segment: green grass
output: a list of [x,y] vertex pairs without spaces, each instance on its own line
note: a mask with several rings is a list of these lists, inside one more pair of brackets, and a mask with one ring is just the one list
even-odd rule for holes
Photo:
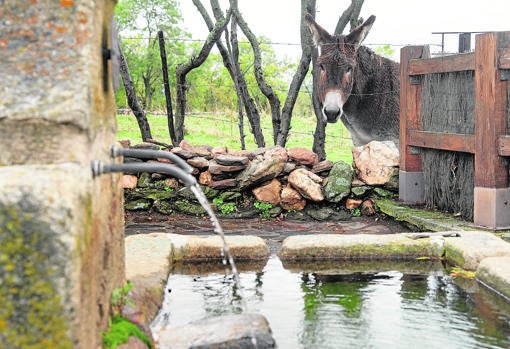
[[[226,146],[231,149],[241,149],[237,119],[226,114],[210,114],[204,115],[192,114],[185,117],[185,139],[192,145]],[[327,159],[333,161],[343,160],[348,163],[352,163],[352,143],[348,132],[340,122],[333,124],[328,124],[326,131],[326,149]],[[314,117],[302,117],[294,116],[291,122],[291,130],[287,141],[286,148],[301,147],[312,149],[313,143],[313,134],[316,122]],[[135,118],[132,114],[124,115],[119,114],[117,118],[118,122],[117,140],[130,139],[132,145],[136,144],[141,142],[141,135]],[[147,118],[150,125],[153,138],[161,142],[170,143],[166,116],[149,114]],[[273,146],[271,117],[267,115],[262,115],[261,120],[266,146]],[[246,149],[251,150],[257,148],[249,128],[248,120],[245,118],[244,128]]]

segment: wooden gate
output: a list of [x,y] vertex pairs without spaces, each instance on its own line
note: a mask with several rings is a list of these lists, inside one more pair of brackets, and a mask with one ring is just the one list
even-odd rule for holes
[[[475,52],[434,58],[428,58],[428,48],[424,46],[410,46],[402,48],[401,53],[400,137],[400,161],[399,194],[400,200],[410,203],[424,202],[424,182],[420,149],[424,148],[469,153],[474,155],[474,200],[473,215],[475,224],[496,229],[510,227],[510,198],[509,175],[510,137],[508,133],[509,128],[510,62],[510,32],[484,33],[476,36]],[[421,115],[422,104],[421,95],[423,76],[447,72],[473,71],[475,90],[474,134],[464,134],[423,131]]]

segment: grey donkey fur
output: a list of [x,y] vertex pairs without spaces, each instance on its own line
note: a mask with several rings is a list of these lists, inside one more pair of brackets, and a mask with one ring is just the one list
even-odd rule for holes
[[375,16],[370,16],[368,20],[356,28],[347,35],[332,35],[316,23],[311,14],[306,14],[305,21],[311,32],[315,44],[319,49],[319,56],[317,62],[319,70],[316,89],[321,103],[322,114],[326,121],[332,123],[337,122],[339,118],[350,133],[354,146],[364,145],[374,140],[379,141],[392,140],[398,147],[399,139],[399,118],[400,68],[399,64],[387,58],[378,55],[368,48],[360,45],[366,36],[375,20]]

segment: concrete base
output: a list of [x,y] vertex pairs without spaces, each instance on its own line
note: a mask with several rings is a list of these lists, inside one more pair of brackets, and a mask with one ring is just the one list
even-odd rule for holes
[[505,229],[510,227],[510,188],[492,188],[474,187],[474,224],[481,226],[488,227],[492,229]]
[[399,200],[408,203],[416,203],[424,201],[424,181],[423,172],[407,172],[400,170],[399,173]]

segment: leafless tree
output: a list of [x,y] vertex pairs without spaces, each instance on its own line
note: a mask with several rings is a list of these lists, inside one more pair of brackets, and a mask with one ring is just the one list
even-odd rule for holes
[[143,142],[148,140],[152,138],[151,133],[150,126],[147,120],[145,113],[140,104],[137,97],[131,77],[128,65],[126,60],[119,44],[118,48],[119,55],[119,69],[122,77],[123,85],[124,85],[128,104],[132,110],[138,123],[141,133]]
[[[202,16],[210,32],[208,37],[198,56],[192,57],[188,63],[181,65],[177,68],[177,88],[176,137],[179,142],[183,137],[186,81],[185,77],[188,72],[197,67],[205,60],[213,45],[216,44],[222,57],[224,63],[234,83],[239,102],[239,121],[241,141],[244,145],[243,122],[243,107],[246,113],[256,144],[260,147],[265,146],[265,142],[260,125],[260,114],[255,103],[249,93],[243,73],[239,65],[238,54],[237,27],[239,27],[250,43],[254,57],[254,73],[259,88],[269,101],[273,126],[273,141],[275,145],[286,146],[293,111],[301,85],[309,69],[310,62],[314,63],[312,73],[314,81],[314,87],[317,76],[317,70],[316,65],[317,51],[314,47],[309,30],[305,24],[304,17],[307,12],[315,16],[316,0],[301,0],[301,23],[300,28],[302,52],[299,64],[290,85],[282,109],[280,100],[272,88],[265,79],[262,67],[262,58],[259,42],[240,13],[237,0],[230,0],[226,17],[223,13],[217,0],[210,0],[211,7],[217,24],[214,24],[200,0],[192,0]],[[351,5],[344,12],[338,22],[334,33],[341,33],[350,21],[352,29],[359,21],[358,17],[364,0],[351,0]],[[325,159],[325,124],[321,117],[317,117],[317,124],[314,136],[313,150],[318,154],[320,159]],[[321,116],[318,100],[314,89],[312,99],[316,115]],[[224,31],[227,48],[220,38]],[[230,31],[226,29],[230,20]]]

